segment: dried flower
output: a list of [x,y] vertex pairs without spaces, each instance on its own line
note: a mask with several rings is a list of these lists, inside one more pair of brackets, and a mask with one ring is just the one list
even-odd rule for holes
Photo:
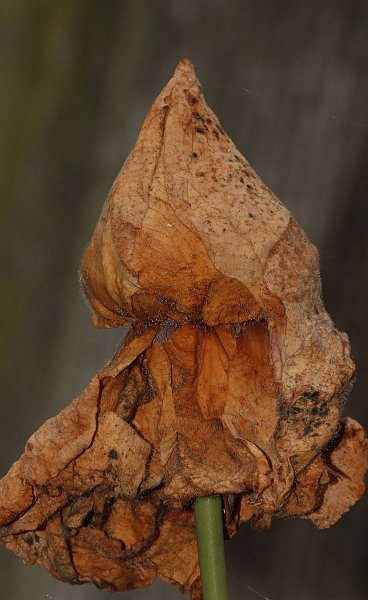
[[82,263],[82,286],[92,308],[94,324],[107,328],[132,323],[131,331],[112,360],[65,410],[45,423],[29,440],[24,454],[0,482],[0,541],[29,562],[43,565],[57,578],[74,583],[89,581],[116,591],[148,585],[156,575],[191,592],[193,598],[201,598],[192,505],[194,497],[215,493],[223,494],[227,531],[231,537],[242,520],[262,529],[270,525],[272,515],[296,515],[311,519],[317,527],[329,527],[358,500],[364,490],[364,475],[367,468],[367,441],[360,425],[340,413],[354,374],[347,335],[336,331],[322,304],[317,252],[285,207],[268,190],[233,144],[206,103],[190,62],[183,60],[147,115],[135,147],[113,185]]

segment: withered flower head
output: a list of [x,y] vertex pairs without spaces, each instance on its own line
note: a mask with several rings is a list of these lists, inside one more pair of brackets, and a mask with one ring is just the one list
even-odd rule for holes
[[0,540],[28,562],[42,564],[57,578],[74,583],[90,581],[115,591],[148,585],[156,575],[191,592],[193,598],[201,598],[192,506],[193,497],[215,493],[223,494],[228,534],[233,535],[240,521],[250,521],[260,529],[269,526],[273,514],[307,517],[318,527],[329,527],[361,497],[367,465],[367,441],[362,427],[340,413],[354,373],[347,336],[337,331],[324,309],[320,290],[318,254],[287,209],[273,196],[232,143],[205,102],[191,63],[184,59],[151,108],[133,150],[114,183],[82,263],[81,276],[83,288],[93,310],[94,324],[106,328],[132,323],[131,331],[114,357],[66,409],[45,423],[29,440],[24,454],[0,482]]

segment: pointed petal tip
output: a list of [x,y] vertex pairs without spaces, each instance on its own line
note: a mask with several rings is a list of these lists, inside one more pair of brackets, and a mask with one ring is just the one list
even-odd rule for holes
[[198,83],[195,71],[193,65],[189,59],[183,59],[177,64],[174,74],[174,78],[182,85],[187,85],[191,86]]

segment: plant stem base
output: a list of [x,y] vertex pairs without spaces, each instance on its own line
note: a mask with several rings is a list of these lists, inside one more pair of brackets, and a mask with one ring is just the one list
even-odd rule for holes
[[201,576],[203,595],[203,600],[227,600],[227,586],[223,531],[222,504],[222,500],[220,495],[211,495],[213,496],[200,497],[196,499],[194,504],[196,523],[197,542]]

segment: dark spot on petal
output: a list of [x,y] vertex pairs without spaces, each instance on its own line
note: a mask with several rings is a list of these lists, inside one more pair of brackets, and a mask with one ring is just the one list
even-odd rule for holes
[[89,525],[93,518],[94,514],[94,510],[92,508],[87,514],[84,519],[83,522],[83,526],[85,527]]

